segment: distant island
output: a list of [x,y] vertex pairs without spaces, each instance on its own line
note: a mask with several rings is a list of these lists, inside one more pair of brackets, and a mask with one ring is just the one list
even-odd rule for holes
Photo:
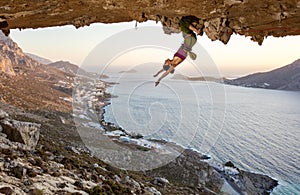
[[172,79],[179,80],[197,81],[207,81],[216,82],[223,83],[226,78],[218,78],[207,76],[197,76],[193,77],[187,76],[180,74],[175,74],[172,78]]
[[231,80],[225,80],[223,81],[227,84],[239,86],[258,88],[272,89],[285,90],[300,91],[300,58],[292,63],[283,67],[268,72],[258,73],[252,74],[247,76]]
[[138,71],[134,69],[130,69],[132,70],[122,71],[118,72],[120,73],[137,73]]

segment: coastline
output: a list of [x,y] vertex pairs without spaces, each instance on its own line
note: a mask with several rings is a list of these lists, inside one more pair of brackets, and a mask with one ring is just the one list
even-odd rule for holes
[[[225,166],[228,162],[223,164],[219,163],[218,164],[210,163],[211,157],[202,154],[197,151],[190,148],[185,148],[175,143],[164,140],[154,140],[150,139],[146,141],[156,142],[162,144],[167,144],[172,147],[177,148],[181,153],[174,161],[166,165],[155,170],[147,171],[149,175],[157,176],[157,175],[168,179],[173,182],[186,185],[188,183],[185,181],[184,182],[176,181],[177,179],[172,176],[170,178],[170,171],[174,166],[178,166],[178,159],[183,159],[191,164],[196,165],[196,169],[194,170],[197,174],[199,163],[208,165],[210,171],[219,176],[223,183],[219,190],[221,190],[225,184],[224,183],[229,184],[231,189],[224,189],[226,193],[231,193],[235,192],[238,194],[242,194],[246,192],[256,192],[259,194],[261,192],[269,194],[280,187],[278,180],[262,174],[244,171],[236,167],[231,163],[234,166]],[[127,137],[130,139],[143,139],[143,135],[137,135],[130,133],[126,130],[119,127],[112,123],[105,121],[104,116],[106,107],[111,104],[111,94],[109,94],[110,98],[100,99],[106,103],[101,107],[100,118],[101,120],[99,121],[101,125],[106,132],[112,132],[117,131],[117,134],[110,134],[106,135],[115,139],[118,137]],[[189,168],[180,166],[178,168],[186,171],[190,171]],[[183,177],[182,180],[187,180],[189,184],[190,183],[194,183],[189,178]],[[128,145],[128,140],[124,141],[120,141],[119,144]],[[239,172],[236,174],[229,171],[233,171],[231,168],[235,169]],[[146,152],[154,148],[149,148],[145,147],[145,152]],[[258,191],[252,186],[260,186]],[[113,87],[109,85],[105,87],[105,91],[109,87]],[[167,169],[169,170],[166,174],[163,170]],[[267,189],[262,189],[260,185],[264,186]],[[121,136],[119,131],[125,133]],[[130,147],[135,144],[129,143]],[[190,158],[192,155],[192,161]],[[140,150],[142,148],[137,148]]]

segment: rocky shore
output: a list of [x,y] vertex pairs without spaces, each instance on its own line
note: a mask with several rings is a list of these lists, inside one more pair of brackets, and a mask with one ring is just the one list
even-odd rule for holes
[[[83,102],[87,99],[94,100],[94,104],[89,102],[84,107],[81,103],[81,109],[91,111],[94,109],[99,110],[98,114],[98,118],[91,112],[86,112],[86,118],[90,119],[97,118],[99,124],[98,128],[102,130],[102,134],[109,137],[111,142],[117,143],[129,148],[134,151],[139,150],[144,152],[151,156],[159,155],[163,156],[167,153],[176,153],[177,157],[163,166],[146,171],[146,175],[156,177],[165,178],[167,181],[180,186],[187,186],[195,189],[189,193],[212,193],[245,194],[267,194],[278,185],[278,182],[267,176],[248,172],[241,170],[234,166],[231,162],[223,164],[221,163],[215,163],[206,156],[190,149],[183,148],[175,143],[171,143],[160,140],[148,140],[143,138],[143,135],[133,133],[111,123],[105,122],[103,115],[108,104],[110,95],[105,93],[107,86],[102,81],[98,81],[95,85],[90,83],[83,88],[91,91],[80,92],[80,94],[85,94],[84,98],[79,98],[79,102],[75,101],[76,103]],[[102,97],[98,95],[102,93]],[[164,157],[169,158],[169,156],[165,156]]]
[[[145,140],[142,135],[136,135],[103,120],[104,107],[108,104],[110,94],[106,93],[107,83],[98,80],[84,80],[84,85],[79,87],[85,78],[75,81],[75,91],[73,98],[73,112],[67,112],[32,110],[17,108],[6,103],[0,103],[0,193],[5,194],[268,194],[277,185],[276,181],[267,176],[242,171],[231,164],[214,164],[207,157],[200,154],[195,151],[183,148],[175,144],[157,140]],[[99,146],[100,139],[105,140],[109,143],[116,143],[127,150],[140,152],[146,156],[162,156],[167,158],[172,156],[173,160],[162,166],[145,171],[132,171],[118,168],[98,158],[97,153],[87,145],[79,129],[83,128],[85,132],[98,134],[90,140],[96,138],[95,146]],[[105,150],[105,148],[98,148],[98,150]],[[177,153],[174,158],[174,152]]]

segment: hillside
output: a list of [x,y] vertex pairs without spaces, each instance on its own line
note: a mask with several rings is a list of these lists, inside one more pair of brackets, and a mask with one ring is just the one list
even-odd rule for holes
[[[81,68],[77,65],[71,63],[67,61],[59,61],[52,63],[51,63],[47,65],[58,69],[66,73],[76,76],[76,75],[83,76],[90,78],[93,78],[100,77],[101,79],[101,75],[99,75],[96,73],[94,73],[88,72]],[[103,74],[102,76],[104,76]]]
[[19,46],[11,39],[5,36],[0,31],[0,66],[1,70],[0,79],[0,99],[1,101],[17,107],[34,110],[46,109],[53,110],[62,110],[60,111],[70,110],[70,103],[62,99],[69,98],[71,93],[72,88],[73,78],[68,74],[57,69],[56,68],[41,64],[25,54]]
[[300,89],[300,59],[299,59],[288,65],[268,72],[258,73],[252,74],[247,76],[232,80],[227,80],[225,83],[233,85],[243,86],[247,87],[264,88],[269,89],[288,90],[299,91]]
[[42,64],[46,64],[45,65],[53,63],[52,61],[43,57],[38,56],[34,54],[29,53],[25,53],[26,55],[38,62]]

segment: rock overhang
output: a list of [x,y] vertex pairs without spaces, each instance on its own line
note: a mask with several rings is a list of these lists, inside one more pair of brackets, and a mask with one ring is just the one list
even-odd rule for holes
[[152,20],[162,23],[165,33],[179,33],[179,28],[178,21],[182,16],[193,15],[201,19],[202,29],[211,40],[220,40],[225,44],[229,41],[231,34],[236,34],[246,36],[250,36],[252,40],[262,44],[263,40],[268,36],[280,37],[300,34],[300,0],[266,0],[262,1],[258,0],[189,0],[185,1],[179,0],[134,0],[130,1],[118,0],[88,0],[84,1],[80,0],[47,0],[43,1],[37,0],[2,0],[0,3],[0,28],[4,33],[9,34],[9,29],[41,28],[54,26],[73,25],[77,28],[89,25],[93,23],[113,23],[134,21],[141,22]]

